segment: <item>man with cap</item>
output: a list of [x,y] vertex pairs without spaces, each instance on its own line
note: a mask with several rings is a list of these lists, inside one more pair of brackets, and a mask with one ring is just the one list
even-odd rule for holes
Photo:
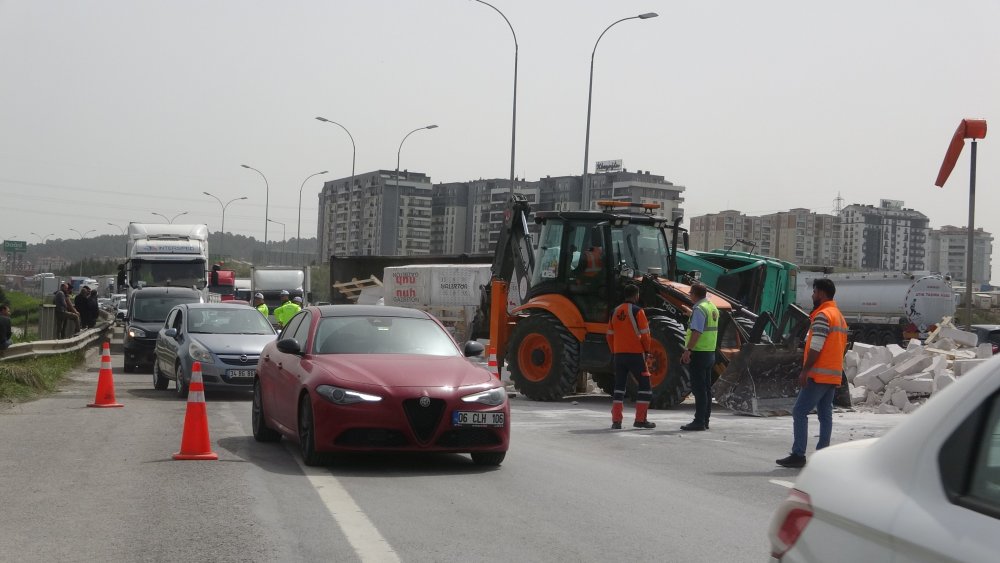
[[270,312],[268,307],[264,301],[264,297],[262,293],[259,292],[254,295],[254,299],[253,299],[255,308],[267,319],[269,316]]
[[[301,306],[293,301],[289,300],[290,293],[286,290],[282,290],[280,296],[282,302],[281,305],[274,310],[274,316],[280,327],[283,328],[294,315],[301,310]],[[301,304],[301,298],[299,297],[294,298]]]

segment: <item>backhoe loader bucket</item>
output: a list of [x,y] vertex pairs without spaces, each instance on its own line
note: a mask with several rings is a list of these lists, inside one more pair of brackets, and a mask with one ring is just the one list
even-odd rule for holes
[[713,396],[718,404],[736,413],[757,416],[777,416],[790,414],[799,389],[798,379],[802,366],[802,350],[794,346],[761,342],[745,344],[739,352],[729,360],[728,365],[713,387]]

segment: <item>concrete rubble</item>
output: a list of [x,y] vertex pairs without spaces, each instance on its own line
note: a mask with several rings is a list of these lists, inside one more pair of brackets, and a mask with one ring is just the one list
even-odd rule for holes
[[964,374],[993,356],[991,344],[979,345],[975,334],[944,324],[923,341],[911,339],[905,347],[895,344],[880,346],[857,343],[845,354],[844,369],[848,380],[852,404],[858,409],[883,414],[908,413],[916,409],[929,398]]

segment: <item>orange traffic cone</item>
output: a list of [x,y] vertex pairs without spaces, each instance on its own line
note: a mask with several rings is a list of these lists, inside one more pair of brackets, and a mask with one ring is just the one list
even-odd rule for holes
[[104,342],[102,349],[101,364],[95,399],[94,403],[88,404],[88,407],[109,408],[125,406],[116,402],[110,352],[110,347],[108,342]]
[[175,460],[218,460],[218,455],[211,450],[203,382],[200,362],[193,362],[191,380],[189,384],[189,390],[180,451],[172,455]]
[[488,370],[495,373],[499,379],[500,373],[498,367],[496,352],[496,348],[493,344],[488,347]]

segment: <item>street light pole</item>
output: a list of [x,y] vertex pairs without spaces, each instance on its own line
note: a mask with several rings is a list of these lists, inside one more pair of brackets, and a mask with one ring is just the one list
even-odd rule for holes
[[587,178],[589,162],[589,145],[591,116],[592,94],[594,62],[597,47],[606,32],[614,26],[622,22],[634,19],[647,19],[657,17],[658,14],[650,12],[635,16],[624,18],[614,22],[607,27],[600,35],[595,43],[592,53],[590,68],[590,75],[588,91],[587,119],[586,126],[585,153],[582,181],[582,185],[585,201],[590,202]]
[[47,239],[49,237],[54,235],[54,233],[50,233],[46,235],[43,238],[42,236],[37,234],[38,233],[31,232],[30,234],[35,236],[39,238],[40,242],[40,244],[44,243]]
[[[305,183],[312,177],[319,175],[325,174],[329,171],[322,171],[310,175],[305,178],[300,187],[298,209],[298,221],[297,242],[296,251],[298,255],[300,253],[301,237],[301,215],[302,197],[302,193]],[[353,171],[352,176],[353,178]]]
[[222,213],[220,229],[220,246],[219,255],[221,260],[223,256],[224,239],[225,233],[224,226],[225,214],[227,207],[234,202],[248,199],[248,197],[246,196],[235,198],[224,204],[222,202],[218,197],[204,190],[203,194],[211,197],[218,201],[222,209]]
[[168,219],[165,215],[155,212],[151,212],[151,214],[158,216],[163,218],[163,219],[168,221],[168,224],[172,224],[173,220],[175,220],[179,217],[188,214],[187,210],[178,214]]
[[518,74],[518,44],[516,34],[508,18],[497,8],[491,4],[482,0],[474,0],[477,2],[485,5],[491,8],[499,14],[504,19],[511,31],[514,41],[515,48],[514,57],[513,94],[512,124],[511,143],[510,170],[510,191],[512,197],[514,193],[515,181],[515,157],[516,123],[517,82]]
[[286,246],[285,227],[285,223],[280,222],[273,220],[268,219],[269,222],[281,225],[283,230],[282,247],[282,252],[286,252]]
[[[415,132],[426,129],[433,129],[439,127],[435,124],[430,125],[418,128],[411,131],[404,136],[399,146],[397,153],[397,164],[395,174],[395,184],[397,196],[398,198],[399,188],[399,174],[401,153],[401,149],[406,139]],[[392,250],[395,252],[395,248]]]
[[126,260],[128,259],[127,250],[127,237],[124,228],[116,224],[108,222],[107,225],[112,226],[119,228],[124,238],[124,246],[125,250],[123,254]]
[[[95,229],[88,230],[86,233],[80,233],[78,230],[70,228],[69,230],[79,235],[81,240],[91,233],[95,232]],[[79,273],[78,275],[82,276],[82,258],[79,262]]]
[[267,260],[267,233],[269,214],[269,185],[265,175],[260,171],[245,164],[241,164],[241,167],[256,171],[264,179],[266,192],[265,207],[265,224],[264,239],[265,263]]
[[346,229],[347,235],[347,248],[348,254],[350,254],[351,244],[351,227],[350,222],[352,211],[355,168],[356,149],[355,142],[352,135],[342,124],[335,122],[323,117],[314,118],[319,121],[333,124],[338,126],[348,134],[352,144],[352,159],[351,178],[348,193],[348,224]]

